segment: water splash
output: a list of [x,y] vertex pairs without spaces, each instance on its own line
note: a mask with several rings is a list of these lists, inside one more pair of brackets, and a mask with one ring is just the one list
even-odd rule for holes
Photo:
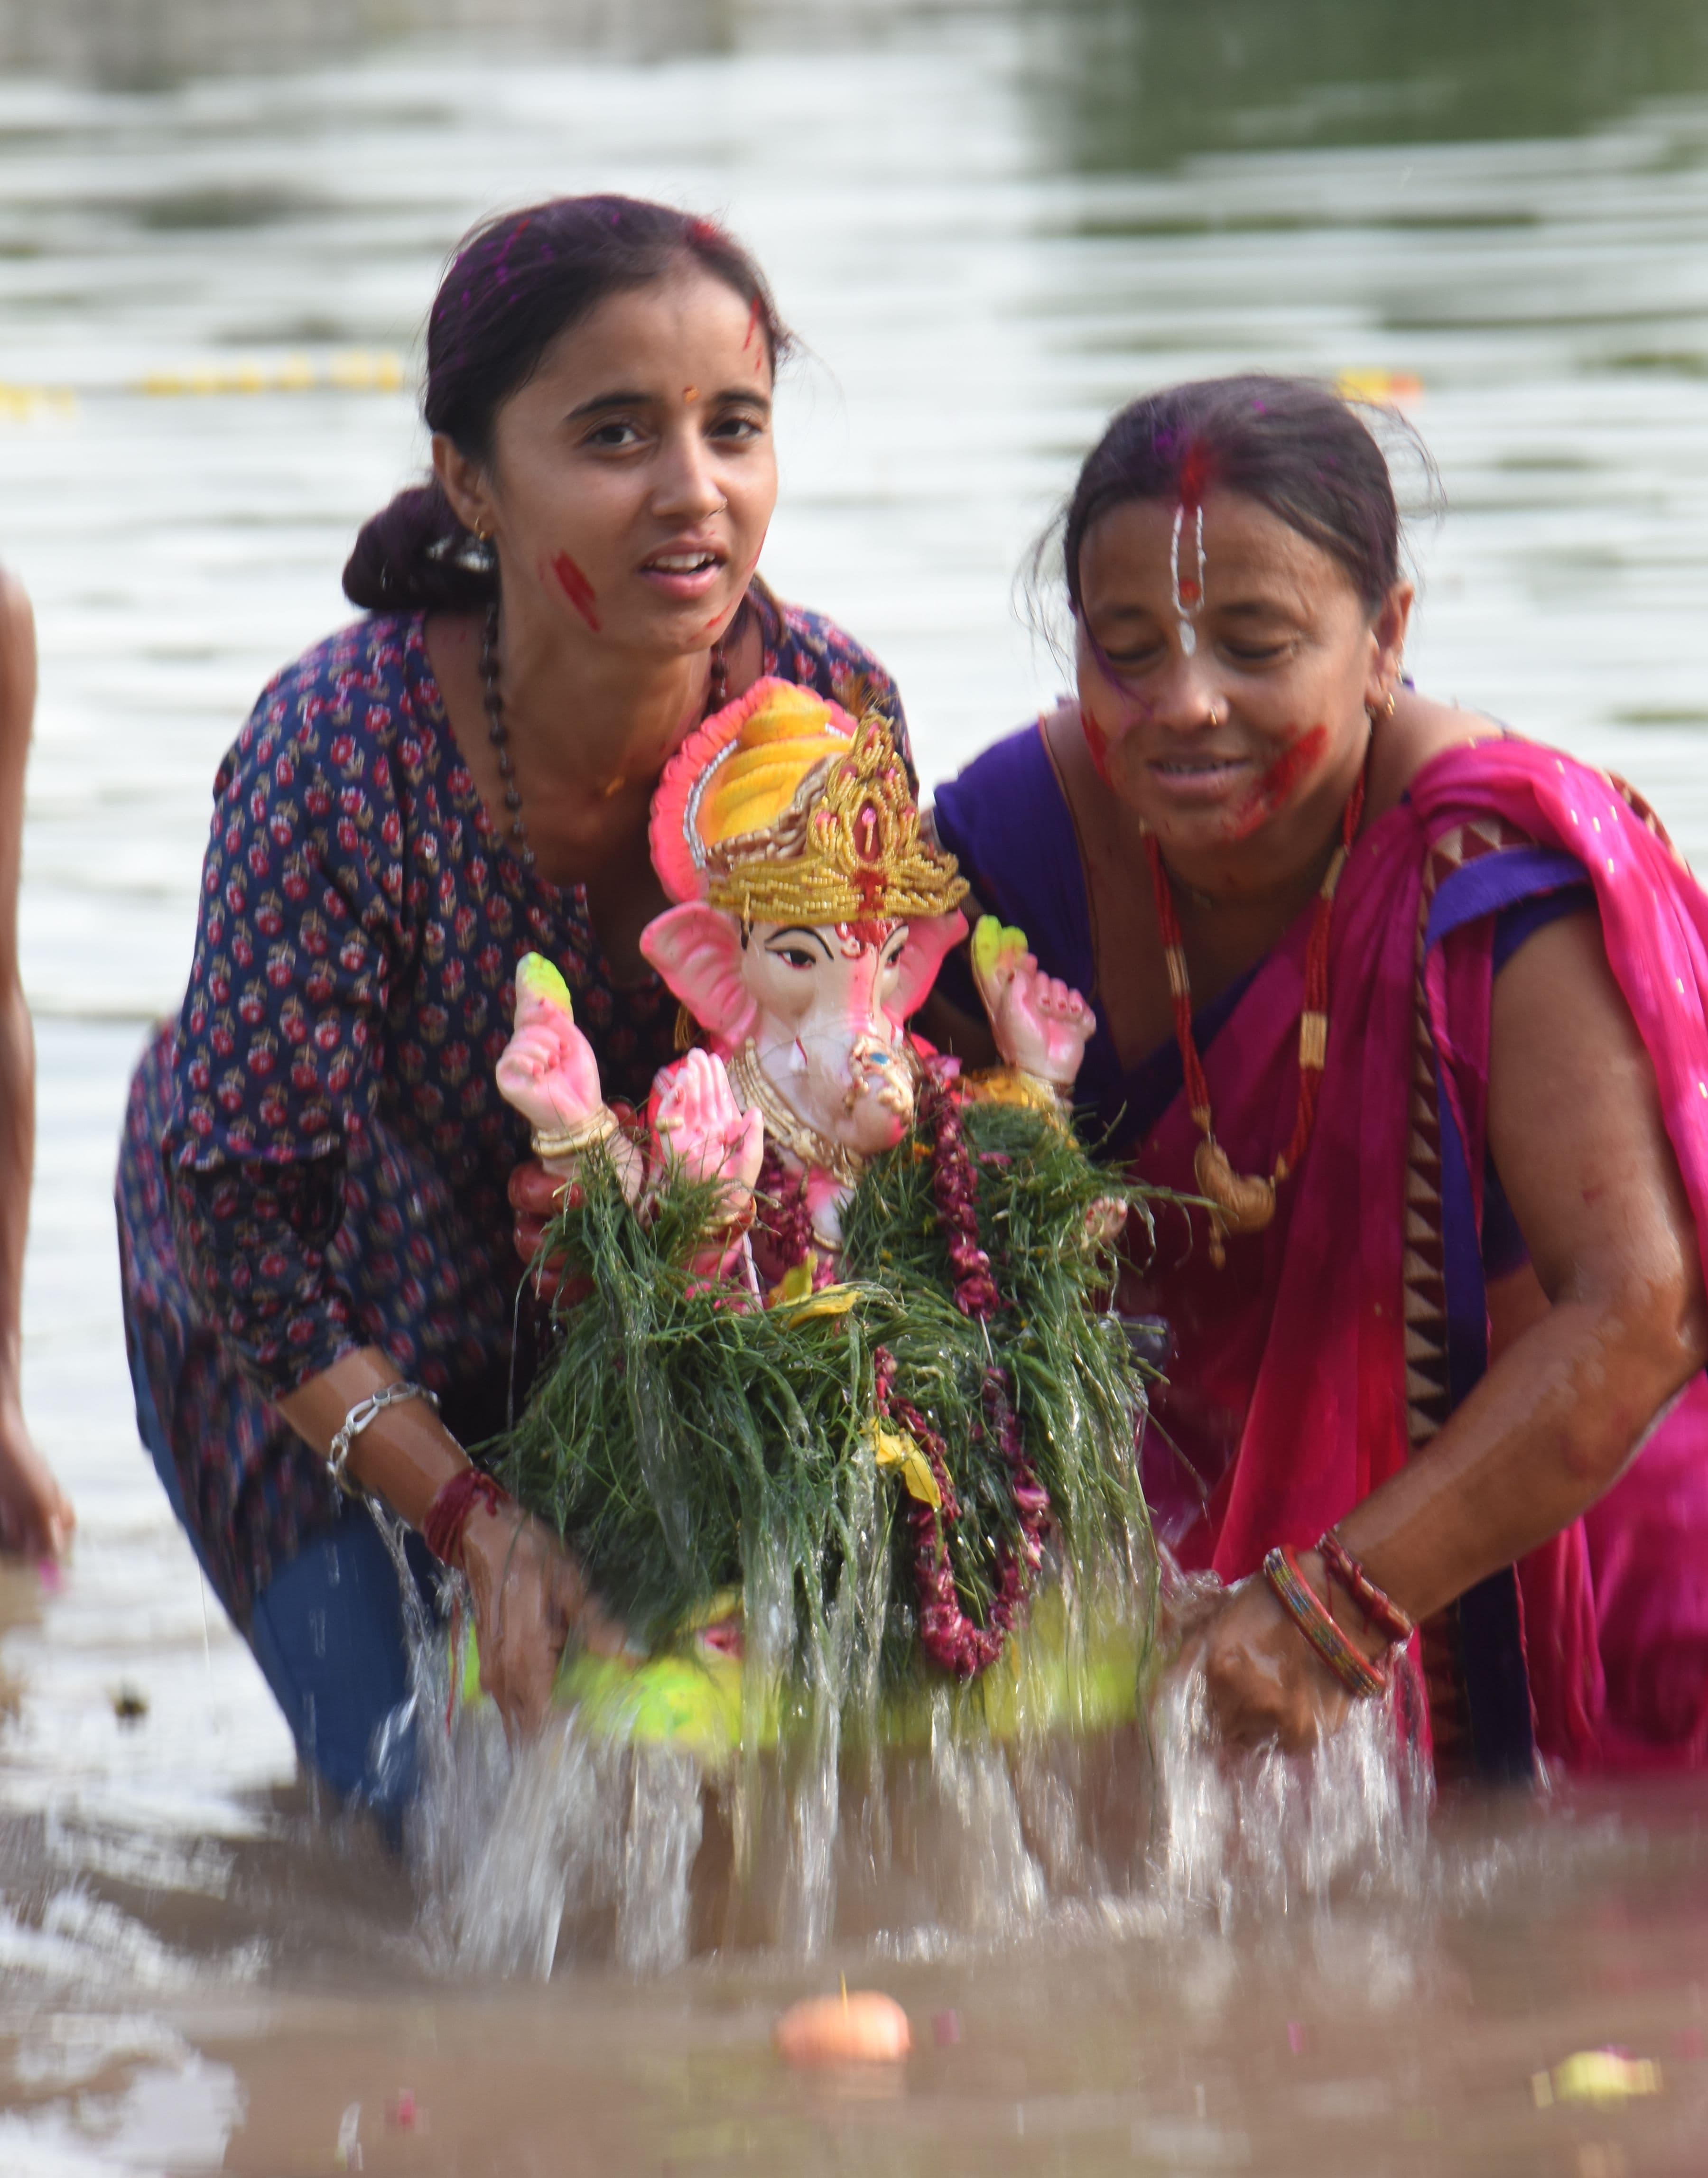
[[1376,1888],[1415,1893],[1422,1887],[1432,1780],[1423,1750],[1401,1728],[1402,1707],[1393,1699],[1355,1704],[1344,1725],[1310,1756],[1290,1756],[1274,1747],[1238,1754],[1221,1745],[1210,1720],[1204,1672],[1196,1667],[1164,1682],[1154,1713],[1158,1782],[1158,1838],[1154,1863],[1158,1902],[1176,1918],[1209,1914],[1225,1933],[1243,1913],[1284,1913],[1305,1901],[1317,1906],[1350,1889],[1366,1895]]
[[[1006,1739],[971,1730],[966,1699],[945,1685],[934,1692],[918,1744],[886,1745],[879,1727],[877,1658],[860,1637],[884,1569],[881,1549],[852,1551],[804,1677],[791,1648],[786,1568],[756,1549],[747,1569],[745,1714],[766,1721],[725,1766],[709,1769],[687,1749],[627,1743],[591,1729],[578,1710],[560,1712],[532,1744],[512,1750],[491,1704],[453,1699],[466,1662],[409,1575],[398,1525],[376,1513],[401,1574],[411,1654],[410,1695],[382,1730],[385,1762],[413,1765],[419,1783],[406,1832],[429,1941],[449,1968],[546,1978],[561,1957],[606,1957],[636,1975],[665,1973],[708,1946],[764,1949],[806,1961],[848,1940],[906,1952],[1005,1942],[1075,1920],[1180,1933],[1349,1897],[1417,1894],[1424,1885],[1430,1781],[1421,1750],[1404,1739],[1393,1705],[1363,1704],[1312,1758],[1229,1751],[1214,1736],[1201,1670],[1165,1677],[1145,1725],[1091,1733],[1044,1728],[1025,1714]],[[460,1584],[446,1582],[441,1603],[453,1611]]]

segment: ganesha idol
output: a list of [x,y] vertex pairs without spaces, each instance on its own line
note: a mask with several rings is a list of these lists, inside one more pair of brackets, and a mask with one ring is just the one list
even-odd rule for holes
[[[837,1276],[843,1203],[869,1160],[900,1142],[912,1121],[925,1052],[905,1025],[929,993],[944,955],[967,934],[955,862],[924,838],[906,773],[881,720],[858,722],[836,705],[791,683],[764,678],[698,729],[669,763],[653,802],[651,859],[674,905],[643,930],[641,950],[703,1035],[703,1046],[659,1074],[647,1113],[647,1141],[637,1144],[600,1097],[596,1061],[572,1019],[567,991],[548,964],[530,955],[517,972],[515,1033],[496,1070],[501,1092],[532,1124],[535,1154],[566,1177],[596,1144],[619,1159],[632,1201],[668,1159],[695,1177],[723,1180],[731,1234],[746,1228],[763,1171],[799,1191],[812,1231],[811,1278],[821,1286]],[[1040,971],[1019,935],[988,927],[974,950],[975,971],[1007,1074],[991,1091],[1052,1107],[1069,1097],[1095,1019],[1081,996]],[[767,1261],[763,1237],[755,1248],[733,1245],[714,1266],[774,1291],[786,1266]]]
[[[907,1029],[949,949],[966,937],[965,882],[927,834],[886,725],[770,678],[703,724],[668,763],[651,808],[650,855],[671,905],[645,928],[641,947],[682,1009],[685,1055],[659,1072],[644,1114],[613,1111],[557,971],[532,955],[518,966],[514,1033],[496,1070],[501,1092],[530,1123],[535,1154],[569,1183],[547,1243],[575,1272],[554,1310],[557,1343],[508,1442],[503,1475],[521,1502],[556,1525],[635,1638],[630,1661],[571,1660],[559,1695],[628,1737],[690,1741],[706,1757],[753,1743],[758,1666],[745,1628],[770,1626],[770,1711],[781,1683],[882,1687],[888,1720],[957,1684],[1015,1710],[1049,1590],[1060,1655],[1090,1646],[1066,1622],[1073,1597],[1116,1596],[1109,1716],[1130,1716],[1150,1606],[1150,1539],[1134,1451],[1145,1396],[1120,1325],[1105,1307],[1113,1234],[1137,1192],[1098,1173],[1074,1137],[1067,1104],[1094,1017],[1078,994],[1041,972],[1021,935],[986,917],[973,939],[974,970],[1003,1063],[972,1080]],[[1054,1665],[1046,1705],[1082,1720],[1097,1703]]]

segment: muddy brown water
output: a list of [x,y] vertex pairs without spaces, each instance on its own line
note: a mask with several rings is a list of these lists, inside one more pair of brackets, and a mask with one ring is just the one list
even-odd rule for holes
[[[788,1941],[624,1965],[612,1905],[565,1928],[549,1980],[519,1942],[450,1943],[450,1906],[543,1913],[522,1871],[405,1860],[315,1807],[248,1655],[209,1604],[133,1432],[118,1315],[108,1185],[124,1080],[148,1023],[182,988],[213,767],[263,680],[342,616],[336,576],[354,527],[423,457],[406,377],[439,262],[470,218],[545,192],[598,185],[667,195],[726,216],[758,248],[810,351],[781,401],[784,496],[766,561],[774,582],[852,626],[898,673],[928,777],[939,777],[1053,693],[1061,670],[1015,609],[1015,574],[1105,412],[1145,385],[1246,364],[1412,377],[1449,512],[1419,526],[1418,678],[1629,776],[1700,862],[1708,850],[1703,631],[1708,471],[1708,48],[1700,8],[1668,0],[1404,8],[1385,0],[945,8],[399,0],[386,7],[66,0],[0,10],[0,540],[38,601],[44,682],[26,839],[24,959],[41,1044],[41,1143],[25,1328],[30,1411],[80,1509],[77,1558],[61,1581],[0,1575],[0,2172],[1538,2172],[1585,2178],[1700,2170],[1708,2091],[1708,1823],[1691,1782],[1394,1811],[1379,1763],[1235,1778],[1180,1746],[1170,1828],[1093,1879],[1066,1853],[1053,1772],[930,1771],[912,1874],[867,1922],[796,1923]],[[768,2044],[780,2006],[844,1974],[906,2005],[916,2054],[882,2077],[782,2075]],[[1602,2076],[1654,2093],[1574,2101],[1568,2058],[1608,2044],[1656,2069]],[[188,388],[308,378],[307,390],[148,391],[161,373]],[[648,1799],[669,1858],[669,1793]]]

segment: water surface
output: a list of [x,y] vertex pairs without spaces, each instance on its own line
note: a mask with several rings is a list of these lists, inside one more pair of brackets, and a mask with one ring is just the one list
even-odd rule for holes
[[[1419,680],[1623,772],[1661,807],[1688,854],[1708,856],[1703,627],[1708,472],[1708,45],[1689,4],[1404,8],[1358,0],[1026,9],[647,5],[473,8],[60,4],[0,13],[0,485],[4,549],[38,601],[44,686],[27,824],[23,944],[41,1043],[41,1135],[26,1311],[26,1387],[36,1428],[78,1497],[80,1542],[63,1585],[0,1576],[0,2169],[324,2171],[354,2145],[368,2170],[1557,2171],[1589,2178],[1700,2168],[1708,1889],[1693,1789],[1445,1812],[1422,1855],[1326,1906],[1258,1899],[1225,1931],[1213,1916],[1101,1909],[866,1952],[708,1961],[648,1983],[567,1962],[547,1989],[443,1970],[423,1943],[405,1874],[370,1837],[316,1821],[265,1689],[200,1584],[134,1436],[121,1346],[108,1187],[124,1081],[147,1025],[182,989],[213,767],[266,678],[343,616],[337,574],[356,526],[424,457],[407,388],[426,302],[457,233],[490,208],[595,185],[664,195],[725,216],[758,248],[808,350],[780,403],[784,497],[766,561],[774,583],[851,626],[898,674],[928,778],[940,778],[1054,692],[1061,670],[1016,609],[1015,577],[1108,409],[1147,385],[1248,365],[1412,376],[1449,513],[1419,526]],[[776,2006],[846,1967],[907,2002],[923,2047],[893,2089],[779,2081],[765,2050]],[[1608,2040],[1661,2061],[1663,2092],[1619,2108],[1536,2107],[1532,2075]],[[166,395],[145,384],[249,369],[312,390]],[[387,2100],[409,2087],[425,2122],[387,2127]]]

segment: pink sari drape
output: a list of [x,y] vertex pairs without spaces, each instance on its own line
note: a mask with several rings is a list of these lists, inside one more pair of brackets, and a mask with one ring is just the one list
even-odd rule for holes
[[[1167,1223],[1150,1296],[1172,1319],[1177,1346],[1163,1415],[1209,1486],[1208,1505],[1179,1546],[1183,1560],[1232,1579],[1251,1573],[1277,1540],[1305,1546],[1404,1464],[1410,1453],[1404,1278],[1406,1186],[1417,1039],[1419,912],[1432,851],[1469,825],[1575,856],[1594,886],[1608,960],[1653,1061],[1667,1128],[1701,1234],[1708,1223],[1708,897],[1607,778],[1548,749],[1502,737],[1442,753],[1418,773],[1408,799],[1368,829],[1347,864],[1336,905],[1331,958],[1331,1035],[1313,1141],[1266,1234],[1232,1243],[1225,1271],[1211,1268],[1202,1239],[1180,1263]],[[1700,1378],[1607,1499],[1519,1568],[1538,1744],[1577,1767],[1623,1767],[1708,1759],[1708,1396]],[[1269,1170],[1293,1124],[1306,917],[1266,960],[1204,1057],[1218,1136],[1238,1171]],[[1428,1022],[1440,1066],[1442,1125],[1457,1125],[1481,1222],[1492,967],[1488,922],[1432,949],[1425,981]],[[1135,1160],[1145,1179],[1191,1192],[1196,1131],[1178,1096]]]

